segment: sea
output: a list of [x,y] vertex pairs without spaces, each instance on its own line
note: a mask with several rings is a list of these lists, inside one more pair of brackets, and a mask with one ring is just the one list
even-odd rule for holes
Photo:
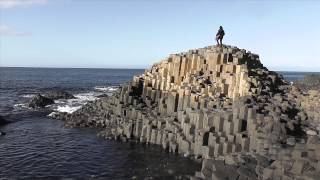
[[[194,175],[194,171],[200,171],[201,165],[193,160],[180,155],[170,154],[154,144],[149,147],[145,145],[133,143],[124,143],[105,140],[96,136],[100,129],[88,128],[66,128],[62,121],[51,118],[52,113],[59,112],[72,113],[87,103],[95,100],[104,94],[111,95],[123,83],[130,81],[134,75],[142,74],[144,69],[97,69],[75,68],[18,68],[0,67],[0,115],[12,123],[0,127],[0,131],[5,132],[6,136],[0,136],[0,179],[173,179],[187,175]],[[36,94],[44,94],[55,90],[62,90],[73,94],[76,98],[67,100],[56,100],[54,104],[42,109],[29,109],[25,104]],[[278,72],[289,81],[301,80],[305,75],[313,73],[301,72]]]

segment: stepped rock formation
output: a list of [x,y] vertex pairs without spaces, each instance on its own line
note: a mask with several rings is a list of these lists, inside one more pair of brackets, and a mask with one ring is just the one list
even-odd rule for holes
[[60,118],[65,119],[68,126],[96,126],[106,128],[99,134],[106,138],[119,139],[123,141],[133,139],[142,143],[155,144],[173,153],[178,153],[202,159],[202,168],[200,172],[196,172],[193,179],[287,179],[316,179],[320,177],[320,147],[318,134],[314,127],[309,124],[308,115],[302,106],[301,93],[298,89],[291,86],[278,74],[270,71],[261,64],[259,56],[245,50],[230,46],[217,47],[210,46],[182,53],[170,55],[167,59],[155,64],[142,75],[135,76],[131,82],[120,86],[119,90],[109,97],[102,98],[93,103],[88,104],[72,114],[60,114]]

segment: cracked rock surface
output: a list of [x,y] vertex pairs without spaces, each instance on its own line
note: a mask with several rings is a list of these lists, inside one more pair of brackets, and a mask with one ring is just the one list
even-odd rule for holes
[[104,129],[98,135],[107,139],[115,139],[123,141],[133,140],[149,144],[156,144],[172,153],[179,153],[189,157],[202,158],[202,169],[191,179],[235,179],[242,180],[261,179],[265,180],[278,179],[316,179],[320,177],[320,153],[319,132],[317,128],[319,124],[319,92],[304,93],[298,88],[292,86],[276,73],[268,70],[260,61],[258,55],[233,46],[209,46],[204,48],[196,49],[177,54],[173,54],[146,70],[144,74],[138,76],[134,76],[131,82],[124,84],[110,97],[102,97],[94,102],[86,105],[72,114],[58,113],[57,118],[65,120],[66,126],[75,127],[100,127]]

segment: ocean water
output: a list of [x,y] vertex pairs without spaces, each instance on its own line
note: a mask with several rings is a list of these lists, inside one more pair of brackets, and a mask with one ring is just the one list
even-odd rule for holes
[[290,71],[292,72],[288,71],[290,72],[286,71],[280,71],[277,73],[280,73],[287,81],[292,82],[296,80],[300,80],[304,78],[304,76],[308,75],[317,74],[315,75],[320,75],[320,72],[298,72]]
[[[95,100],[99,95],[112,93],[122,83],[130,81],[133,75],[144,73],[142,69],[66,69],[44,68],[6,68],[0,67],[0,115],[14,123],[0,127],[0,131],[7,132],[6,136],[0,136],[0,178],[35,179],[59,179],[63,178],[86,179],[143,179],[147,177],[153,177],[157,179],[170,179],[183,174],[193,175],[195,171],[201,168],[200,164],[186,158],[164,152],[159,147],[155,146],[148,148],[140,144],[112,142],[101,139],[95,136],[99,129],[65,128],[63,122],[49,118],[50,113],[59,111],[72,113],[89,101]],[[68,100],[56,100],[54,105],[51,105],[44,109],[33,110],[26,107],[26,103],[36,94],[44,94],[52,90],[63,90],[71,93],[77,98]],[[288,81],[292,81],[303,78],[308,73],[294,72],[280,72]]]
[[[63,90],[71,93],[78,98],[71,100],[68,102],[57,102],[60,108],[66,111],[70,108],[78,104],[82,104],[89,100],[93,100],[98,96],[105,93],[110,93],[121,83],[131,80],[132,76],[136,74],[141,74],[144,70],[130,69],[132,70],[116,69],[73,69],[51,68],[0,68],[0,94],[1,92],[0,101],[0,114],[5,115],[10,115],[18,113],[21,115],[22,108],[25,102],[26,102],[36,94],[44,94],[52,90]],[[61,105],[65,103],[65,106]]]

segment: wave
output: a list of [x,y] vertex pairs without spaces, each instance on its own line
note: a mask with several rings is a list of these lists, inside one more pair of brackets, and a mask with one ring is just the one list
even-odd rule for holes
[[[78,101],[84,101],[82,102],[89,101],[93,101],[97,99],[97,96],[101,95],[101,93],[91,92],[87,92],[89,93],[83,93],[75,94],[74,96],[78,99],[80,100]],[[74,99],[69,99],[72,100]]]
[[57,113],[58,112],[51,112],[51,113],[46,116],[48,116],[54,118]]
[[117,86],[98,86],[94,87],[95,90],[105,92],[113,92],[119,89],[119,87]]
[[48,116],[54,117],[56,113],[61,112],[65,112],[70,114],[76,111],[89,102],[97,100],[99,95],[103,94],[102,93],[92,92],[88,92],[86,93],[82,93],[74,94],[75,99],[63,99],[55,100],[55,105],[54,103],[51,107],[54,112],[50,113]]
[[[120,88],[117,86],[95,86],[93,91],[78,93],[77,94],[73,94],[75,98],[71,99],[62,99],[54,100],[54,104],[47,105],[46,108],[53,110],[51,111],[53,112],[48,115],[49,116],[53,117],[56,113],[63,112],[70,113],[70,114],[76,111],[89,102],[95,101],[95,100],[99,99],[99,97],[106,94],[107,95],[112,95],[114,91],[118,90]],[[28,108],[26,104],[17,104],[16,103],[15,108]],[[33,97],[37,94],[25,94],[20,97],[31,98]]]
[[28,108],[27,104],[25,103],[20,103],[18,104],[14,104],[14,107],[17,108]]
[[66,105],[64,106],[58,106],[57,111],[59,112],[63,112],[70,113],[70,114],[76,111],[82,107],[83,106],[72,106]]
[[28,98],[32,98],[36,95],[34,94],[24,94],[26,95],[21,95],[21,97]]

